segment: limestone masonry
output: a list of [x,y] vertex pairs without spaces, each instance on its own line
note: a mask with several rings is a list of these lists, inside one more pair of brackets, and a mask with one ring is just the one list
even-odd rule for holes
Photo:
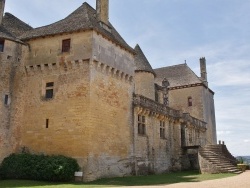
[[185,64],[153,69],[138,44],[134,49],[129,46],[109,22],[109,0],[96,0],[96,10],[86,3],[62,20],[47,26],[37,28],[33,28],[9,13],[3,15],[5,0],[0,0],[0,127],[0,162],[11,153],[16,152],[28,151],[32,153],[55,154],[60,154],[76,158],[83,171],[83,180],[88,181],[103,177],[149,174],[194,168],[198,168],[198,147],[216,143],[216,128],[213,95],[213,91],[209,89],[207,80],[206,59],[200,57],[201,77],[198,76]]

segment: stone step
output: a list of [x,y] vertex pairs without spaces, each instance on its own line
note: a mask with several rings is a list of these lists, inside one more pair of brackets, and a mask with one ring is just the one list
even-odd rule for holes
[[208,158],[210,157],[206,158],[210,161],[216,162],[219,163],[228,163],[232,164],[233,163],[229,160],[224,160],[213,158]]
[[216,163],[210,162],[217,165],[218,166],[224,166],[237,167],[233,165],[234,164],[228,163]]
[[215,167],[216,167],[221,170],[221,172],[235,173],[238,174],[242,172],[235,166],[235,162],[236,160],[226,149],[225,151],[225,146],[219,145],[208,145],[204,147],[199,149],[199,153],[202,157],[208,161]]

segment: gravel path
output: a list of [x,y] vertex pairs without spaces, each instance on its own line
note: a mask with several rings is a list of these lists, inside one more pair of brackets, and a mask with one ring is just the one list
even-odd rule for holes
[[168,185],[152,186],[133,186],[133,188],[250,188],[250,171],[247,171],[239,175],[232,177],[220,179],[204,181],[202,182],[193,182],[172,184]]

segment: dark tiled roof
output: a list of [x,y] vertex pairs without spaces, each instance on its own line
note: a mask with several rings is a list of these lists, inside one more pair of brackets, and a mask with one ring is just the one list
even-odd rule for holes
[[135,71],[140,71],[149,72],[155,75],[155,73],[147,59],[144,54],[139,45],[137,44],[134,50],[135,50],[136,53],[135,58],[135,63],[136,67]]
[[3,18],[2,24],[0,27],[0,37],[11,40],[19,42],[22,42],[19,40],[19,36],[25,32],[26,32],[33,29],[32,27],[20,20],[11,14],[6,12]]
[[64,19],[49,25],[37,28],[31,31],[27,32],[21,36],[21,39],[26,40],[41,37],[54,35],[58,34],[69,33],[79,31],[89,30],[93,29],[100,33],[109,39],[126,49],[133,53],[134,53],[133,49],[127,44],[111,24],[109,22],[109,26],[111,30],[111,32],[103,28],[100,24],[96,18],[96,10],[92,8],[89,4],[85,2],[85,3],[72,13]]
[[181,64],[177,65],[166,67],[155,69],[154,70],[156,74],[156,81],[159,83],[161,83],[165,77],[169,82],[170,84],[170,87],[182,86],[191,84],[202,83],[202,82],[199,78],[187,65],[188,64]]
[[5,13],[5,15],[3,21],[3,26],[7,28],[15,37],[17,37],[28,31],[32,30],[33,28],[19,19],[17,18],[13,15],[9,13]]

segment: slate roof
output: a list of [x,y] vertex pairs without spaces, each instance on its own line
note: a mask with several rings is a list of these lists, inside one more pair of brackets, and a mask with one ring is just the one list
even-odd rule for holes
[[99,21],[96,18],[96,10],[92,8],[89,4],[85,2],[76,10],[68,16],[65,18],[59,21],[49,25],[37,28],[28,32],[24,33],[21,37],[22,40],[27,40],[35,38],[49,36],[59,34],[75,32],[80,31],[91,30],[93,29],[100,33],[112,41],[116,43],[133,53],[134,53],[134,51],[124,40],[110,23],[109,24],[110,29],[111,27],[111,32],[108,31],[101,26]]
[[172,66],[155,69],[154,70],[156,74],[156,81],[160,83],[162,82],[165,77],[169,82],[170,84],[170,87],[174,87],[187,85],[192,84],[203,83],[197,75],[190,69],[186,63],[185,64],[181,64]]
[[6,12],[3,18],[2,23],[0,26],[0,37],[3,38],[19,42],[22,42],[19,40],[19,36],[25,32],[32,30],[33,28],[27,24],[22,21],[11,14]]
[[135,71],[140,71],[149,72],[155,75],[155,73],[147,59],[143,52],[138,44],[137,44],[135,48],[134,49],[136,54],[135,57],[135,67],[136,65]]

